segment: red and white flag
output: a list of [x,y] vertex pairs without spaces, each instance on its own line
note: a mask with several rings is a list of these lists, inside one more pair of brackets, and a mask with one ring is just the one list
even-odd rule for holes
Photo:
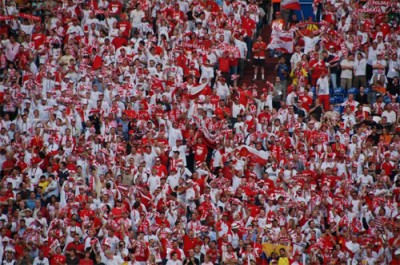
[[352,231],[355,233],[359,233],[363,231],[363,227],[361,222],[358,218],[354,217],[351,224]]
[[295,10],[301,10],[301,8],[300,4],[298,0],[282,0],[281,3],[281,8]]
[[235,149],[239,151],[241,156],[247,156],[252,162],[260,164],[264,164],[267,163],[268,159],[268,153],[261,150],[259,151],[256,149],[255,148],[243,145]]
[[293,32],[291,31],[276,31],[271,35],[271,39],[267,49],[271,49],[283,52],[284,53],[293,53],[293,45],[294,41]]
[[205,83],[204,84],[200,84],[196,86],[188,86],[188,95],[190,99],[193,99],[198,97],[201,93],[207,86],[209,84]]
[[200,131],[198,132],[202,133],[203,137],[203,139],[206,145],[211,148],[215,148],[216,142],[216,136],[211,134],[210,133],[207,129],[208,128],[203,128],[198,130]]

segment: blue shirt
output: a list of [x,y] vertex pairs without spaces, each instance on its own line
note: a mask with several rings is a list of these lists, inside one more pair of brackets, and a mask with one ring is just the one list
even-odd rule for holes
[[285,64],[278,64],[277,67],[277,75],[282,81],[287,80],[287,76],[289,73],[289,67]]
[[25,201],[25,203],[27,207],[28,208],[32,210],[35,208],[35,203],[36,199],[29,199]]

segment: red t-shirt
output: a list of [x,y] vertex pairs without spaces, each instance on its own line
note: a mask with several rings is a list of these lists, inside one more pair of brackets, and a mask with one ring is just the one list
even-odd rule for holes
[[81,259],[79,263],[79,265],[93,265],[94,264],[92,260],[88,259],[87,260],[85,259]]
[[38,49],[40,45],[44,44],[44,43],[46,40],[46,35],[41,33],[35,33],[33,34],[32,35],[32,41],[34,42],[35,48],[36,49]]
[[50,261],[50,265],[56,265],[60,263],[61,264],[65,264],[66,260],[66,257],[64,255],[60,254],[57,254],[53,255],[53,256]]
[[230,59],[228,58],[220,58],[219,61],[219,67],[220,71],[224,73],[228,73],[230,70]]
[[116,1],[111,1],[109,5],[109,9],[112,14],[120,14],[122,9],[122,4],[120,2]]
[[195,248],[196,245],[201,245],[202,243],[202,241],[200,239],[196,238],[189,238],[188,234],[187,236],[186,234],[183,239],[183,249],[184,251],[186,256],[188,255],[188,251]]
[[[129,34],[130,32],[131,26],[130,22],[126,21],[122,21],[118,23],[117,28],[123,32],[123,36],[126,38],[129,38]],[[117,47],[116,48],[117,50]]]
[[84,248],[84,244],[80,243],[76,244],[75,242],[71,242],[66,246],[66,250],[68,251],[72,251],[70,250],[74,249],[79,252],[84,253],[85,249]]
[[254,29],[255,29],[256,25],[255,21],[250,18],[242,17],[242,27],[246,32],[246,34],[250,37],[252,37]]
[[195,150],[195,154],[194,155],[195,161],[200,161],[204,162],[206,159],[208,152],[207,146],[204,144],[197,144],[194,149]]
[[253,57],[257,59],[264,59],[265,57],[265,51],[267,47],[266,43],[261,41],[262,42],[255,42],[253,46]]
[[121,47],[127,45],[127,39],[123,37],[115,37],[112,41],[112,46],[113,44],[116,50]]

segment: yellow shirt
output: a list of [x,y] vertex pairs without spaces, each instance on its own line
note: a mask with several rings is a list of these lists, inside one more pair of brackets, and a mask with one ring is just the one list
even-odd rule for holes
[[278,265],[288,265],[290,264],[289,259],[288,257],[280,257],[278,260]]
[[44,191],[47,187],[49,184],[49,183],[47,180],[43,182],[39,182],[38,185],[38,186],[42,188],[42,192],[44,192]]

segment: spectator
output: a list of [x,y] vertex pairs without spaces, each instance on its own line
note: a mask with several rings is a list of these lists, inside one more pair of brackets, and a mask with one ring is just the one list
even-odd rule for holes
[[256,41],[253,45],[252,50],[253,57],[254,71],[254,76],[253,80],[257,79],[259,67],[261,71],[261,79],[264,80],[265,78],[264,72],[265,72],[264,68],[265,60],[265,56],[267,48],[267,47],[266,43],[262,41],[262,37],[258,36]]
[[366,71],[366,61],[362,53],[358,52],[360,53],[357,53],[357,57],[354,63],[354,81],[353,86],[357,88],[362,87],[366,88],[365,87],[367,86]]
[[289,68],[287,64],[285,62],[285,58],[281,57],[279,60],[279,61],[275,68],[277,72],[277,77],[279,77],[280,81],[282,94],[282,98],[286,98],[287,92],[288,82],[289,72]]
[[347,90],[351,88],[353,83],[353,75],[354,63],[354,59],[353,54],[349,53],[347,57],[347,59],[343,60],[340,64],[341,70],[340,81],[341,79],[340,86],[343,88]]
[[329,80],[327,76],[327,72],[325,71],[323,72],[322,73],[320,79],[319,77],[316,83],[316,93],[318,96],[319,100],[323,106],[325,111],[329,109],[329,102],[330,104],[329,97]]

